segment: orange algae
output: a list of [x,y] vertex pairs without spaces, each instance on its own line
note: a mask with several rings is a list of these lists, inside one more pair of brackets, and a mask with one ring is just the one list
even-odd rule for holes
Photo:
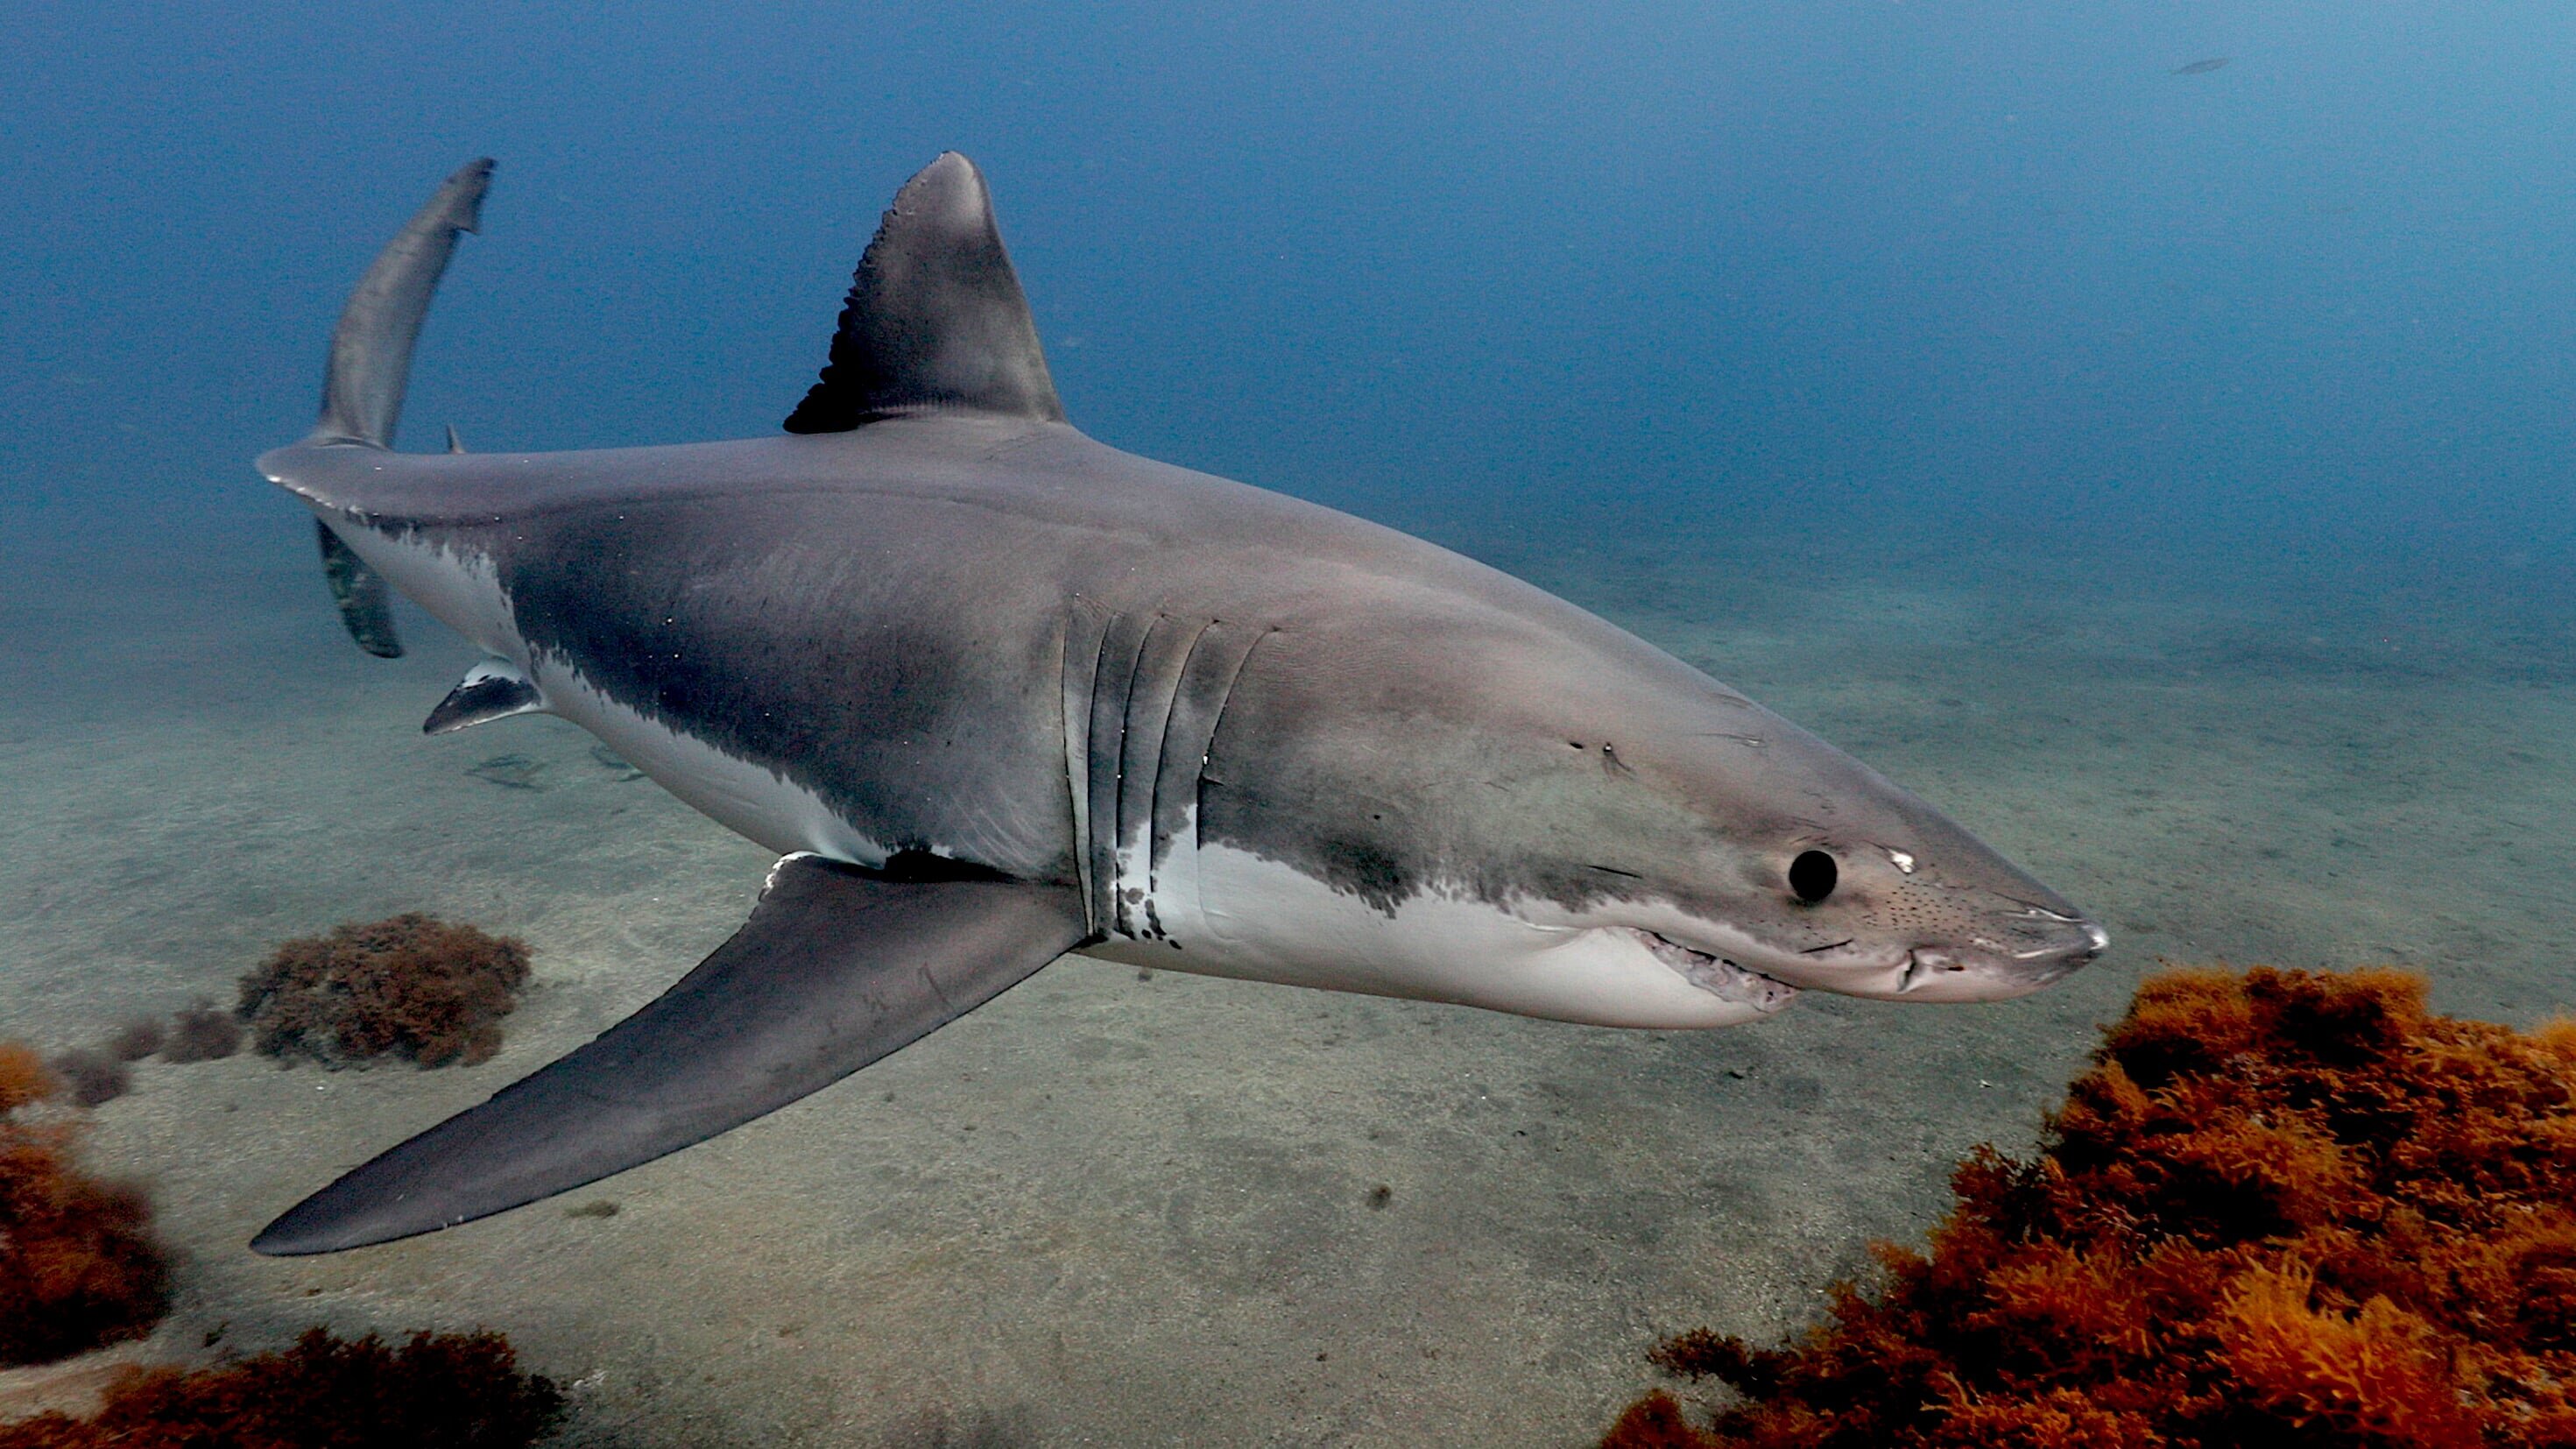
[[2027,1446],[2033,1449],[2218,1449],[2222,1446],[2576,1446],[2576,1022],[2558,1020],[2528,1033],[2429,1013],[2422,979],[2390,970],[2324,973],[2184,969],[2149,978],[2053,1115],[2039,1156],[2022,1162],[1982,1148],[1953,1173],[1955,1204],[1922,1253],[1881,1245],[1883,1280],[1873,1292],[1838,1284],[1828,1320],[1786,1351],[1700,1330],[1670,1340],[1651,1356],[1672,1372],[1720,1379],[1740,1396],[1703,1429],[1661,1391],[1635,1403],[1603,1442],[1610,1449],[1858,1449],[1862,1446]]
[[0,1117],[4,1117],[22,1107],[51,1098],[61,1092],[61,1084],[33,1050],[17,1042],[0,1042]]
[[129,1368],[107,1389],[100,1411],[85,1420],[54,1412],[0,1427],[0,1449],[467,1449],[521,1449],[546,1435],[562,1417],[563,1395],[552,1381],[522,1372],[508,1340],[497,1333],[413,1334],[402,1347],[389,1347],[374,1335],[348,1342],[315,1327],[288,1349],[209,1369]]
[[138,1192],[78,1172],[73,1154],[78,1125],[74,1120],[41,1120],[29,1110],[62,1094],[64,1085],[32,1051],[16,1043],[0,1043],[0,1368],[49,1361],[147,1333],[166,1311],[168,1274],[162,1252],[148,1232],[148,1208]]

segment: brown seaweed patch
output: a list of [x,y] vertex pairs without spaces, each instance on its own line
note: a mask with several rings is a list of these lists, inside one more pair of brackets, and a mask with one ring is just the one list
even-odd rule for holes
[[105,1051],[89,1048],[77,1048],[56,1054],[47,1064],[74,1103],[83,1108],[95,1107],[125,1095],[131,1088],[131,1072],[126,1062]]
[[1664,1392],[1633,1404],[1604,1442],[1619,1449],[1927,1449],[1931,1446],[2576,1446],[2576,1023],[2525,1032],[2431,1014],[2419,977],[2381,970],[2341,973],[2176,970],[2148,979],[2048,1122],[2041,1153],[2025,1163],[1982,1148],[1953,1173],[1955,1204],[1923,1253],[1881,1244],[1877,1288],[1837,1285],[1829,1319],[1789,1349],[1767,1349],[1702,1329],[1670,1339],[1651,1356],[1669,1372],[1723,1381],[1738,1397],[1701,1428]]
[[85,1420],[54,1412],[0,1427],[0,1449],[398,1449],[520,1449],[542,1438],[563,1416],[563,1394],[550,1380],[520,1371],[514,1349],[499,1333],[413,1334],[401,1348],[388,1347],[375,1335],[348,1342],[314,1327],[288,1349],[206,1369],[128,1369],[107,1389],[100,1411]]
[[326,936],[285,941],[262,966],[243,977],[238,1015],[248,1023],[257,1051],[287,1060],[310,1059],[334,1068],[391,1054],[430,1068],[454,1062],[477,1065],[498,1052],[502,1020],[514,1007],[530,972],[524,943],[414,912],[380,921],[338,926]]
[[175,1012],[160,1050],[161,1060],[178,1065],[228,1058],[239,1050],[243,1033],[240,1022],[233,1015],[218,1008],[211,1000],[200,999]]
[[119,1027],[103,1044],[103,1048],[109,1055],[122,1062],[136,1062],[152,1056],[162,1048],[168,1035],[166,1025],[157,1018],[146,1017],[129,1020]]
[[68,1090],[32,1051],[15,1043],[0,1043],[0,1367],[46,1362],[146,1334],[166,1311],[168,1276],[163,1253],[148,1231],[148,1208],[139,1191],[91,1178],[77,1169],[74,1153],[80,1122],[64,1116],[38,1121],[30,1110]]

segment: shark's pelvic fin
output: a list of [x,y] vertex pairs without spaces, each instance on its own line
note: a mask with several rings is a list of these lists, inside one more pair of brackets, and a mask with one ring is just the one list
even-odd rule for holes
[[781,860],[747,923],[685,979],[594,1042],[357,1168],[283,1215],[251,1243],[262,1254],[301,1255],[359,1247],[452,1226],[568,1190],[691,1145],[805,1096],[980,1006],[1087,938],[1082,901],[1076,888],[993,879],[912,879],[860,871],[799,853]]
[[447,733],[492,720],[544,710],[546,706],[538,690],[515,665],[500,659],[485,659],[471,668],[457,686],[436,706],[421,726],[424,734],[434,735]]
[[316,519],[316,529],[326,580],[345,628],[363,650],[380,658],[399,658],[405,652],[395,628],[389,604],[389,593],[385,581],[343,542],[327,523]]
[[479,209],[495,163],[487,157],[469,162],[454,173],[377,257],[346,303],[332,339],[321,415],[310,440],[387,447],[400,410],[414,344],[435,288],[452,254],[457,233],[479,229]]
[[902,187],[858,267],[822,376],[783,424],[786,432],[803,434],[847,431],[883,418],[935,411],[963,411],[1057,422],[1065,420],[1025,297],[1001,240],[983,177],[970,160],[954,152],[944,153]]

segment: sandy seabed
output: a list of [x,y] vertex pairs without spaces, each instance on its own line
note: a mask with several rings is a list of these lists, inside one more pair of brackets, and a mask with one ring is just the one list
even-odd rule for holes
[[[1808,1322],[1872,1237],[1917,1238],[1944,1204],[1947,1165],[1979,1140],[2022,1146],[2094,1037],[2157,959],[2425,968],[2441,1010],[2525,1024],[2576,1001],[2559,935],[2576,887],[2576,654],[2435,604],[2182,587],[2147,566],[2082,582],[1740,542],[1455,539],[1694,661],[1907,783],[2107,921],[2116,943],[2104,962],[2037,999],[1975,1008],[1898,1007],[1809,995],[1776,1022],[1726,1033],[1626,1033],[1065,960],[978,1013],[839,1085],[725,1137],[563,1198],[428,1238],[316,1260],[264,1261],[241,1246],[266,1220],[331,1176],[579,1044],[673,981],[740,922],[769,860],[542,718],[424,740],[417,724],[473,656],[416,614],[407,659],[369,660],[340,637],[292,514],[274,546],[114,551],[37,521],[0,545],[0,817],[0,1032],[53,1048],[90,1042],[126,1016],[218,996],[278,938],[417,908],[525,938],[537,977],[499,1058],[477,1069],[283,1070],[262,1059],[138,1068],[134,1092],[96,1112],[93,1161],[149,1184],[179,1263],[178,1307],[156,1337],[118,1357],[204,1358],[206,1345],[272,1347],[312,1321],[350,1332],[494,1326],[571,1391],[570,1445],[1580,1445],[1655,1377],[1640,1354],[1662,1334],[1696,1325],[1774,1337]],[[89,1391],[96,1365],[0,1374],[0,1414]]]

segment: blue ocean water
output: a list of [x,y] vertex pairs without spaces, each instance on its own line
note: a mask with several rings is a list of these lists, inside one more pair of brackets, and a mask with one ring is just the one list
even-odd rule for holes
[[[226,984],[266,940],[424,904],[531,934],[564,993],[488,1079],[367,1077],[340,1119],[243,1075],[204,1092],[313,1143],[164,1118],[175,1078],[104,1110],[103,1149],[157,1188],[193,1263],[183,1321],[291,1330],[308,1299],[351,1328],[495,1321],[565,1378],[607,1374],[592,1415],[651,1442],[971,1442],[1178,1441],[1200,1396],[1319,1442],[1572,1442],[1642,1381],[1635,1350],[1672,1328],[1792,1329],[1865,1237],[1919,1234],[1959,1150],[2026,1129],[2139,973],[2161,957],[2420,966],[2448,1007],[2527,1021],[2569,1001],[2559,943],[2576,882],[2576,322],[2574,16],[2565,7],[1962,3],[936,7],[61,5],[15,8],[0,90],[0,655],[16,679],[0,720],[0,1034],[64,1035]],[[248,459],[309,427],[331,321],[372,252],[460,160],[497,155],[496,189],[449,274],[414,367],[404,442],[501,450],[676,442],[772,432],[819,367],[850,268],[900,181],[952,147],[985,168],[1071,420],[1110,444],[1323,501],[1488,557],[1650,636],[1903,778],[2106,918],[2116,955],[2032,1003],[1937,1017],[1828,1006],[1779,1028],[1649,1044],[1374,1002],[1160,984],[1144,1030],[1101,975],[960,1025],[1001,1079],[952,1042],[892,1062],[904,1096],[959,1115],[1072,1112],[1055,1044],[1087,1072],[1084,1105],[1056,1144],[974,1159],[938,1112],[871,1117],[844,1166],[781,1165],[749,1131],[645,1173],[616,1255],[545,1239],[555,1221],[287,1274],[237,1252],[322,1159],[353,1161],[580,1040],[723,938],[762,862],[669,802],[629,806],[570,734],[421,743],[411,730],[471,654],[411,614],[416,658],[380,667],[337,635],[301,507],[251,474]],[[918,1346],[882,1324],[825,1322],[854,1301],[909,1331],[972,1323],[979,1345],[931,1355],[939,1414],[889,1388]],[[467,767],[526,749],[553,792],[491,792]],[[758,1357],[806,1326],[852,1369],[838,1378]],[[1197,1034],[1288,1065],[1272,1100]],[[1011,1253],[955,1252],[969,1208],[1003,1224]],[[1547,1120],[1552,1166],[1491,1156]],[[1748,1096],[1716,1133],[1698,1101]]]
[[2576,59],[2561,8],[1869,3],[1786,7],[1461,5],[815,7],[749,17],[731,6],[534,4],[494,11],[106,4],[21,6],[1,72],[13,140],[0,160],[6,499],[285,515],[239,463],[304,424],[319,349],[347,281],[428,185],[468,154],[503,160],[486,239],[471,245],[431,325],[410,413],[418,438],[453,419],[479,447],[576,446],[752,434],[771,428],[815,368],[846,273],[893,185],[943,147],[985,166],[1076,421],[1127,448],[1381,512],[1614,507],[2015,538],[2036,564],[2151,536],[2164,548],[2259,538],[2263,557],[2390,549],[2458,566],[2525,555],[2564,579],[2570,467],[2566,173],[2576,141],[2551,121]]

